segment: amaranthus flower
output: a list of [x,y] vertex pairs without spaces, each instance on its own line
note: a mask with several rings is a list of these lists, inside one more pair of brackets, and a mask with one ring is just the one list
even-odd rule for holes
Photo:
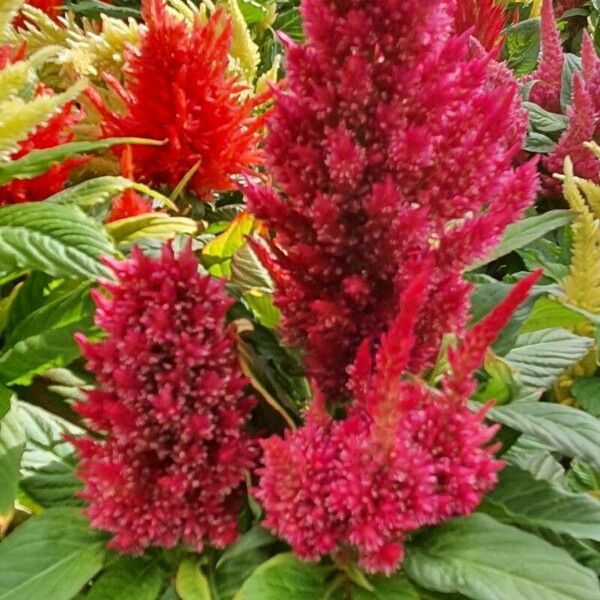
[[[0,187],[0,206],[17,203],[43,200],[64,189],[73,169],[80,165],[87,159],[80,157],[73,157],[53,165],[43,174],[30,179],[16,179]],[[53,116],[45,123],[34,128],[26,139],[19,143],[19,148],[8,158],[15,160],[23,157],[35,150],[50,148],[72,141],[74,136],[73,128],[84,116],[83,110],[75,107],[72,102],[64,105],[57,114]],[[17,50],[8,45],[0,46],[0,69],[23,58],[24,48]],[[40,85],[36,91],[36,95],[51,94],[50,90]]]
[[503,231],[532,201],[538,184],[532,163],[515,169],[511,165],[523,142],[527,121],[517,99],[517,83],[509,77],[503,85],[491,86],[490,56],[469,58],[466,36],[454,36],[450,1],[386,0],[335,2],[331,0],[304,0],[302,4],[306,35],[304,46],[287,41],[287,90],[278,93],[266,145],[267,163],[281,194],[272,189],[250,186],[246,191],[250,206],[275,234],[269,256],[263,256],[277,286],[275,302],[282,311],[282,329],[287,343],[302,347],[310,376],[315,377],[327,396],[343,394],[347,371],[363,338],[378,338],[395,317],[398,297],[425,259],[432,270],[426,306],[417,325],[419,340],[410,362],[413,373],[432,363],[444,332],[458,330],[466,320],[469,285],[459,277],[463,268],[494,245]]
[[89,370],[95,374],[98,388],[88,393],[87,400],[76,405],[76,409],[102,437],[89,436],[75,440],[81,456],[80,474],[86,486],[81,496],[90,503],[86,511],[93,527],[116,534],[109,545],[125,553],[138,553],[152,545],[171,547],[181,542],[200,550],[206,541],[220,548],[232,542],[237,534],[237,512],[243,491],[244,471],[253,466],[257,450],[251,437],[243,430],[255,401],[244,394],[245,380],[238,365],[233,340],[225,328],[225,315],[231,304],[223,289],[222,283],[198,272],[198,264],[189,246],[177,258],[168,244],[158,259],[147,258],[136,248],[127,261],[107,261],[118,279],[102,284],[109,297],[97,292],[94,296],[97,306],[95,322],[108,336],[97,344],[78,336]]
[[449,353],[450,371],[444,375],[439,389],[430,387],[405,372],[419,335],[415,327],[426,300],[426,279],[422,275],[406,289],[399,316],[381,342],[375,365],[371,364],[368,344],[361,345],[351,375],[351,385],[355,398],[344,421],[335,421],[326,413],[320,394],[315,397],[305,427],[282,438],[275,436],[263,442],[264,454],[258,496],[266,510],[265,525],[286,540],[301,558],[314,561],[326,554],[354,549],[360,564],[366,571],[392,573],[403,558],[403,540],[406,534],[423,526],[437,524],[451,517],[473,512],[486,492],[497,482],[496,474],[503,464],[493,456],[497,446],[488,444],[497,428],[484,425],[485,408],[474,414],[465,404],[476,388],[474,372],[481,364],[486,350],[541,273],[536,273],[516,285],[506,299],[481,322],[463,336],[462,344]]
[[228,55],[232,34],[231,24],[221,11],[217,11],[204,26],[197,19],[191,26],[167,12],[163,0],[144,0],[142,11],[148,29],[141,36],[139,48],[126,50],[125,87],[112,77],[105,76],[106,81],[122,100],[125,108],[123,113],[112,112],[96,92],[90,92],[90,98],[102,116],[102,129],[106,136],[134,136],[166,141],[164,146],[136,146],[132,149],[135,179],[153,184],[167,184],[174,186],[197,164],[197,169],[189,186],[202,198],[212,192],[234,189],[233,177],[250,171],[262,163],[258,145],[264,118],[252,115],[256,106],[264,101],[264,97],[247,98],[246,90],[235,75],[228,72]]

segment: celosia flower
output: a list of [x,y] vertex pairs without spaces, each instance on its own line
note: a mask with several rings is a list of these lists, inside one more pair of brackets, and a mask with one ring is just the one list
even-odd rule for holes
[[420,340],[413,352],[410,369],[415,372],[432,363],[444,332],[457,330],[465,323],[469,286],[459,277],[463,268],[494,245],[506,226],[520,216],[533,199],[537,183],[533,164],[514,169],[511,163],[522,145],[527,120],[518,102],[516,81],[506,76],[502,86],[491,86],[490,56],[469,57],[466,36],[454,36],[449,1],[387,0],[334,2],[327,0],[305,0],[302,5],[307,41],[303,46],[287,40],[287,90],[278,93],[266,146],[269,168],[282,194],[268,188],[248,187],[246,192],[251,208],[275,233],[270,257],[262,255],[277,285],[276,302],[282,312],[282,329],[287,343],[302,347],[310,376],[315,377],[328,398],[343,393],[347,369],[364,337],[378,338],[395,317],[398,297],[425,259],[432,271],[426,306],[417,325]]
[[231,42],[231,24],[221,11],[217,11],[204,26],[197,21],[191,26],[167,12],[163,0],[143,0],[143,15],[148,28],[141,36],[139,48],[126,51],[125,87],[111,77],[105,76],[106,81],[121,98],[126,110],[122,113],[112,112],[94,91],[89,96],[103,118],[102,129],[106,136],[135,136],[167,141],[164,146],[134,146],[133,161],[136,179],[153,184],[176,185],[193,166],[199,166],[189,185],[201,197],[215,191],[229,190],[234,187],[233,176],[242,174],[261,164],[261,156],[257,147],[264,118],[252,116],[256,106],[264,101],[264,97],[248,98],[237,77],[228,72],[228,52]]
[[[133,189],[127,189],[121,194],[113,199],[110,212],[106,220],[108,222],[136,216],[148,213],[152,211],[152,204]],[[126,146],[121,156],[121,171],[122,175],[130,179],[134,179],[134,170],[132,152],[132,146]]]
[[81,455],[80,474],[86,486],[81,496],[90,503],[86,511],[92,526],[115,534],[109,545],[125,553],[139,553],[151,545],[171,547],[181,542],[200,550],[206,541],[220,548],[232,542],[237,534],[237,513],[244,480],[244,470],[252,467],[256,456],[253,439],[243,430],[254,402],[243,391],[246,381],[238,366],[233,340],[225,329],[225,316],[231,302],[224,292],[222,283],[198,272],[198,264],[189,246],[177,258],[168,244],[158,259],[147,258],[136,248],[127,261],[108,261],[118,280],[102,284],[109,297],[97,292],[94,297],[97,305],[95,322],[108,336],[96,344],[78,336],[89,370],[95,374],[99,388],[88,393],[87,400],[76,405],[76,409],[103,438],[89,436],[75,441]]
[[[60,16],[62,8],[62,0],[27,0],[27,4],[36,8],[44,12],[55,21],[58,21],[58,17]],[[13,22],[13,26],[17,29],[22,27],[26,24],[26,19],[24,15],[20,13],[18,13]]]
[[555,198],[561,198],[561,185],[553,176],[554,173],[562,173],[565,158],[569,156],[573,162],[574,171],[577,176],[594,181],[600,181],[600,174],[597,161],[590,151],[584,147],[584,143],[590,141],[598,139],[598,129],[600,125],[600,60],[597,55],[593,42],[587,32],[583,32],[581,57],[582,61],[582,74],[576,73],[573,80],[572,104],[567,108],[569,123],[567,128],[561,135],[556,146],[550,155],[544,158],[543,165],[547,173],[543,180],[546,194]]
[[[85,162],[86,158],[74,157],[53,165],[42,175],[29,179],[16,179],[0,187],[0,206],[17,203],[43,200],[64,189],[73,169]],[[84,117],[84,113],[71,102],[64,105],[58,113],[53,116],[45,123],[34,128],[26,139],[20,142],[18,150],[11,154],[10,159],[15,160],[23,157],[35,150],[50,148],[72,141],[74,136],[73,127]],[[0,69],[23,58],[24,47],[16,51],[9,45],[0,46]],[[36,91],[37,95],[53,93],[41,84]]]
[[454,20],[455,28],[457,33],[468,31],[483,45],[486,50],[498,55],[504,41],[502,32],[509,22],[509,17],[504,6],[493,0],[458,0]]
[[550,112],[561,113],[561,107],[560,100],[564,55],[551,0],[545,0],[542,5],[541,14],[541,26],[540,37],[541,45],[539,63],[535,71],[523,79],[524,82],[536,81],[530,93],[529,99]]
[[315,560],[323,555],[353,547],[362,568],[370,572],[392,573],[403,558],[403,540],[406,534],[426,525],[434,525],[454,516],[470,514],[496,482],[496,474],[503,464],[493,456],[498,447],[488,444],[496,429],[483,424],[486,408],[474,414],[465,405],[477,385],[473,373],[482,363],[486,349],[528,293],[540,273],[536,273],[518,283],[503,302],[464,336],[461,346],[449,353],[450,370],[443,378],[439,389],[430,388],[405,372],[418,336],[415,325],[426,300],[425,278],[421,277],[408,287],[401,304],[403,308],[381,343],[375,365],[371,365],[368,345],[362,345],[352,370],[351,385],[355,398],[344,421],[334,421],[325,411],[322,398],[317,393],[304,427],[281,438],[275,436],[263,442],[264,454],[258,496],[267,511],[264,525],[285,539],[302,559]]

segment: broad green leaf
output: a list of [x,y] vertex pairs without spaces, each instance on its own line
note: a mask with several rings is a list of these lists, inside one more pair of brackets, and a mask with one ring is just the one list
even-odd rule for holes
[[[75,14],[94,19],[98,19],[102,15],[124,19],[130,18],[139,19],[140,15],[140,11],[138,7],[126,5],[121,6],[98,0],[64,0],[63,5]],[[126,4],[124,1],[122,4]]]
[[281,31],[285,33],[295,40],[300,42],[304,40],[304,32],[303,32],[301,15],[297,6],[293,6],[284,10],[278,11],[277,17],[272,27],[276,31]]
[[90,591],[86,596],[86,600],[157,600],[162,586],[162,577],[161,570],[155,562],[146,559],[120,556],[116,561],[111,563],[109,567],[93,584]]
[[212,600],[212,596],[209,583],[205,576],[200,569],[197,560],[190,559],[186,559],[179,565],[176,576],[175,586],[178,596],[183,600]]
[[578,562],[591,570],[598,575],[600,575],[600,544],[587,540],[578,540],[563,534],[557,534],[547,530],[533,531],[540,534],[545,539],[552,544],[564,548]]
[[564,115],[549,112],[536,104],[529,102],[523,102],[523,108],[527,110],[529,114],[529,123],[535,130],[544,133],[554,133],[563,131],[567,128],[569,121],[568,117]]
[[566,53],[564,58],[562,75],[561,92],[560,100],[563,111],[566,111],[567,106],[571,105],[572,99],[573,77],[576,72],[580,72],[582,68],[580,57],[577,56],[571,53]]
[[529,131],[527,134],[524,149],[529,152],[539,154],[549,154],[553,152],[556,147],[556,142],[546,135],[542,133],[534,131]]
[[240,556],[250,551],[258,549],[277,541],[277,538],[257,524],[239,538],[237,542],[227,548],[220,557],[216,565],[217,569],[229,560],[236,559]]
[[205,245],[202,251],[202,263],[208,270],[212,274],[219,277],[225,277],[229,278],[231,275],[231,262],[235,252],[241,248],[246,242],[246,237],[254,231],[258,225],[256,219],[246,212],[237,215],[224,232],[219,235]]
[[600,586],[594,573],[575,562],[567,552],[555,547],[536,536],[497,522],[487,515],[476,514],[466,518],[454,519],[420,536],[410,544],[404,566],[408,575],[422,587],[442,592],[457,592],[476,600],[600,600]]
[[526,218],[508,226],[501,241],[487,257],[478,261],[469,267],[469,270],[476,269],[518,249],[527,245],[550,232],[571,222],[573,218],[571,211],[565,210],[553,210],[540,215]]
[[583,411],[559,404],[540,402],[520,402],[491,409],[486,415],[489,419],[521,432],[543,443],[549,448],[573,458],[577,458],[600,470],[600,421]]
[[[18,485],[20,464],[25,446],[25,435],[17,413],[16,406],[13,400],[13,407],[0,420],[0,535],[2,531],[1,522],[12,513]],[[0,571],[3,566],[0,562]]]
[[547,296],[543,296],[537,299],[531,312],[520,328],[520,333],[525,333],[550,328],[570,328],[577,324],[584,323],[588,320],[584,315]]
[[232,560],[228,560],[219,566],[215,575],[215,581],[218,594],[218,600],[231,600],[249,576],[262,564],[270,558],[269,553],[265,550],[255,548],[237,556]]
[[571,461],[570,468],[567,477],[569,488],[577,492],[593,492],[600,501],[600,471],[595,470],[589,465],[576,459]]
[[59,163],[74,155],[108,149],[116,145],[134,144],[149,145],[160,145],[164,142],[139,138],[107,138],[103,140],[72,142],[46,149],[32,151],[19,159],[4,163],[0,163],[0,185],[6,184],[13,179],[28,179],[33,178],[45,172],[54,164]]
[[502,510],[506,516],[503,520],[528,527],[540,527],[552,530],[560,534],[567,534],[575,538],[588,539],[600,541],[600,502],[587,495],[569,492],[550,482],[534,479],[528,472],[513,466],[508,466],[500,474],[500,482],[485,499],[485,504],[490,504]]
[[0,381],[9,384],[29,384],[35,375],[42,373],[53,367],[65,366],[79,355],[80,351],[73,337],[76,332],[88,333],[92,329],[94,308],[89,293],[89,284],[85,284],[70,292],[58,297],[37,309],[19,323],[8,335],[4,346],[0,352]]
[[589,413],[596,417],[600,417],[600,377],[582,377],[575,380],[571,388],[571,393],[578,403],[582,407]]
[[244,583],[233,600],[324,600],[324,595],[327,589],[326,580],[332,569],[313,564],[300,562],[294,555],[287,553],[278,554],[257,568]]
[[105,535],[90,528],[86,519],[81,516],[79,509],[71,508],[53,508],[31,518],[21,525],[0,543],[0,600],[70,600],[102,567],[105,554],[104,546],[106,539]]
[[244,243],[233,255],[231,262],[231,279],[243,292],[254,291],[272,293],[273,289],[273,282],[268,272],[248,244]]
[[41,408],[21,401],[18,406],[19,417],[26,434],[26,444],[21,467],[22,478],[21,486],[36,503],[44,507],[81,505],[81,501],[73,495],[83,486],[75,475],[76,459],[74,446],[65,440],[66,435],[77,436],[84,432],[79,427]]
[[263,292],[251,291],[243,293],[243,297],[251,310],[255,318],[264,326],[272,329],[278,326],[280,318],[280,312],[273,302],[273,297],[269,294]]
[[248,25],[256,24],[263,20],[267,14],[266,6],[271,3],[271,0],[237,0],[244,19]]
[[390,577],[378,576],[369,578],[369,582],[374,589],[371,591],[357,587],[352,592],[352,600],[395,600],[399,599],[406,600],[423,600],[423,597],[412,584],[405,574],[398,573]]
[[518,378],[523,385],[533,388],[547,388],[551,386],[561,373],[587,355],[594,342],[591,338],[583,337],[561,328],[551,328],[526,333],[519,335],[512,350],[505,357],[506,361],[512,365],[517,372]]
[[0,272],[6,273],[26,269],[41,271],[56,277],[80,277],[91,279],[110,276],[110,272],[99,260],[101,256],[115,254],[114,246],[103,229],[77,207],[43,203],[26,203],[0,208]]
[[194,220],[183,217],[172,217],[167,214],[158,212],[154,212],[117,220],[109,223],[105,227],[116,242],[132,242],[147,237],[162,240],[166,240],[171,239],[177,235],[182,234],[193,235],[197,229],[197,224]]
[[505,29],[506,38],[505,49],[509,66],[514,71],[515,75],[520,76],[531,72],[536,67],[540,45],[540,18],[535,18],[526,20],[510,26]]
[[88,208],[112,198],[128,189],[133,189],[140,193],[150,197],[171,209],[176,211],[176,207],[169,198],[143,184],[132,181],[124,177],[116,176],[104,176],[91,179],[83,182],[59,192],[49,197],[44,201],[59,204],[73,204],[83,208]]
[[543,480],[557,484],[564,489],[565,487],[566,475],[564,467],[558,461],[544,444],[531,439],[526,436],[520,436],[519,438],[503,456],[510,464],[520,468],[528,472],[537,480]]
[[0,384],[0,420],[7,414],[10,409],[11,405],[11,399],[13,391]]

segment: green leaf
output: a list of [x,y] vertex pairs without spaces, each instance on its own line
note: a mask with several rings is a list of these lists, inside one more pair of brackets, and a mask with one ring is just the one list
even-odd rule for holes
[[485,499],[485,505],[490,504],[502,510],[506,516],[503,520],[528,527],[540,527],[552,530],[560,534],[567,534],[575,538],[588,539],[600,541],[600,502],[585,494],[578,494],[566,491],[558,486],[546,481],[534,479],[529,472],[513,466],[508,466],[500,474],[500,482]]
[[491,517],[481,514],[476,514],[470,517],[455,519],[440,526],[419,537],[409,546],[405,569],[409,576],[421,586],[441,592],[458,592],[476,600],[600,600],[600,586],[594,573],[575,562],[568,553],[533,535],[495,521]]
[[571,104],[572,100],[573,77],[576,72],[580,72],[582,68],[580,56],[570,53],[566,53],[563,65],[561,89],[561,95],[560,99],[563,112]]
[[543,296],[536,301],[532,310],[523,324],[520,329],[520,333],[524,333],[536,331],[549,328],[569,328],[587,321],[585,316],[563,304],[547,296]]
[[600,417],[600,378],[596,377],[582,377],[576,379],[571,386],[571,393],[580,405],[589,413],[596,417]]
[[269,554],[266,550],[258,549],[253,549],[239,555],[233,560],[228,560],[224,563],[220,565],[216,572],[215,579],[216,587],[218,592],[217,596],[219,600],[231,600],[249,576],[262,564],[270,558]]
[[231,274],[231,266],[232,258],[236,252],[246,243],[246,236],[252,233],[256,227],[257,223],[253,216],[248,213],[241,213],[234,218],[225,231],[206,244],[202,251],[202,263],[213,276],[230,278]]
[[59,192],[49,197],[44,201],[59,204],[73,204],[83,208],[88,208],[110,199],[128,189],[133,189],[140,193],[150,197],[171,209],[176,211],[176,207],[169,198],[143,184],[132,181],[124,177],[116,176],[104,176],[91,179],[83,182]]
[[245,553],[266,546],[278,540],[272,534],[257,524],[239,538],[237,542],[227,548],[220,557],[216,565],[217,570],[225,563],[230,560],[238,557]]
[[92,586],[90,592],[86,595],[86,600],[157,600],[162,586],[162,572],[156,563],[146,559],[120,556],[116,561],[111,563],[109,568],[104,572]]
[[39,505],[45,507],[81,505],[81,501],[73,496],[83,485],[75,475],[76,459],[75,450],[72,444],[64,439],[67,435],[75,436],[83,434],[83,430],[71,423],[38,407],[21,401],[18,406],[19,417],[26,434],[26,444],[21,466],[22,478],[20,486]]
[[362,588],[356,588],[352,593],[352,600],[395,600],[399,599],[406,600],[422,600],[423,597],[412,584],[405,574],[401,573],[397,573],[390,577],[382,576],[369,577],[369,582],[373,588],[373,592]]
[[0,208],[0,271],[5,273],[26,269],[41,271],[56,277],[97,279],[99,277],[109,277],[112,273],[98,260],[101,256],[115,254],[114,246],[102,228],[77,207],[43,203],[27,203]]
[[[576,459],[571,461],[570,468],[567,477],[569,488],[577,492],[600,492],[600,471],[595,470],[587,464]],[[600,496],[595,496],[599,498],[600,500]]]
[[296,41],[301,42],[304,40],[304,34],[302,26],[302,19],[298,7],[291,7],[286,10],[278,11],[277,17],[273,25],[273,29],[276,31],[282,31]]
[[171,239],[177,235],[193,235],[197,230],[197,225],[194,220],[184,217],[171,216],[167,214],[158,212],[153,212],[117,220],[107,224],[106,229],[117,243],[127,242],[132,242],[146,237],[161,240],[167,240]]
[[270,3],[270,0],[237,0],[244,19],[248,25],[256,24],[264,19],[267,14],[266,5]]
[[94,306],[89,293],[90,285],[85,283],[74,290],[56,298],[31,313],[10,332],[0,353],[0,381],[9,384],[28,385],[35,375],[42,373],[53,367],[66,366],[80,354],[79,348],[74,340],[74,333],[79,332],[89,333],[93,325]]
[[490,409],[487,414],[488,418],[527,435],[543,443],[549,448],[564,455],[587,462],[600,471],[600,420],[580,410],[563,405],[553,403],[531,402],[520,402]]
[[527,134],[524,149],[529,152],[537,154],[549,154],[553,152],[556,147],[556,143],[551,138],[544,134],[536,131],[529,131]]
[[209,584],[205,576],[199,568],[197,560],[189,559],[185,559],[179,566],[177,571],[175,584],[176,590],[181,600],[211,600],[212,596]]
[[569,121],[567,116],[560,114],[552,113],[531,102],[523,102],[523,108],[527,110],[529,114],[529,124],[537,131],[543,133],[554,133],[561,132],[567,128]]
[[573,218],[573,214],[567,210],[553,210],[540,215],[526,218],[508,226],[502,239],[490,255],[470,266],[468,270],[473,270],[491,262],[514,251],[527,245],[550,232],[571,222]]
[[10,409],[11,405],[11,399],[13,391],[0,384],[0,420],[7,414]]
[[509,67],[519,76],[529,73],[535,69],[537,62],[540,45],[540,18],[526,20],[510,26],[505,29],[506,38],[505,47]]
[[21,525],[0,543],[0,600],[69,600],[101,569],[105,554],[104,545],[106,537],[102,534],[89,528],[88,522],[80,514],[78,509],[70,508],[53,508],[31,518]]
[[101,0],[66,0],[64,4],[71,12],[89,18],[96,19],[103,15],[111,17],[124,19],[129,18],[139,19],[140,15],[140,9],[133,6],[120,6],[108,3]]
[[[18,485],[20,464],[25,446],[25,434],[18,417],[15,405],[0,420],[0,521],[12,513]],[[0,562],[0,569],[3,567]]]
[[231,264],[231,280],[244,292],[252,291],[256,290],[262,292],[272,293],[273,289],[273,282],[268,272],[261,263],[256,255],[246,242],[240,248],[236,250],[232,257]]
[[561,373],[587,355],[594,342],[591,338],[579,336],[564,329],[556,328],[550,328],[526,333],[519,335],[512,350],[505,357],[506,361],[513,365],[522,384],[532,388],[547,388],[551,386]]
[[245,582],[235,596],[233,600],[323,600],[326,589],[326,580],[332,569],[313,564],[300,562],[293,554],[285,553],[275,556],[257,568]]
[[162,141],[149,140],[141,138],[124,138],[107,138],[102,140],[74,142],[68,143],[42,150],[34,150],[27,154],[23,158],[0,164],[0,185],[6,184],[13,179],[28,179],[33,178],[45,172],[53,165],[59,163],[72,156],[79,154],[107,149],[116,145],[134,144],[149,145],[162,145]]

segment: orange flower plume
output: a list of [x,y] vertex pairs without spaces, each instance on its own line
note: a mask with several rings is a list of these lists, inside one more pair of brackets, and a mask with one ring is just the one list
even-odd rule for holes
[[265,100],[265,96],[248,98],[243,94],[246,90],[237,77],[228,71],[228,53],[232,38],[231,22],[218,10],[204,26],[197,19],[191,27],[167,13],[163,0],[144,0],[141,12],[149,29],[144,33],[138,49],[130,48],[126,53],[125,84],[121,85],[116,79],[105,74],[105,80],[121,99],[126,109],[121,113],[113,112],[95,91],[90,91],[89,96],[102,118],[103,134],[107,136],[134,136],[166,141],[163,146],[135,146],[132,150],[134,177],[154,185],[163,184],[175,186],[194,165],[199,165],[190,183],[190,188],[201,198],[213,192],[235,189],[234,176],[249,172],[261,164],[262,158],[258,146],[264,116],[253,116],[254,108]]

